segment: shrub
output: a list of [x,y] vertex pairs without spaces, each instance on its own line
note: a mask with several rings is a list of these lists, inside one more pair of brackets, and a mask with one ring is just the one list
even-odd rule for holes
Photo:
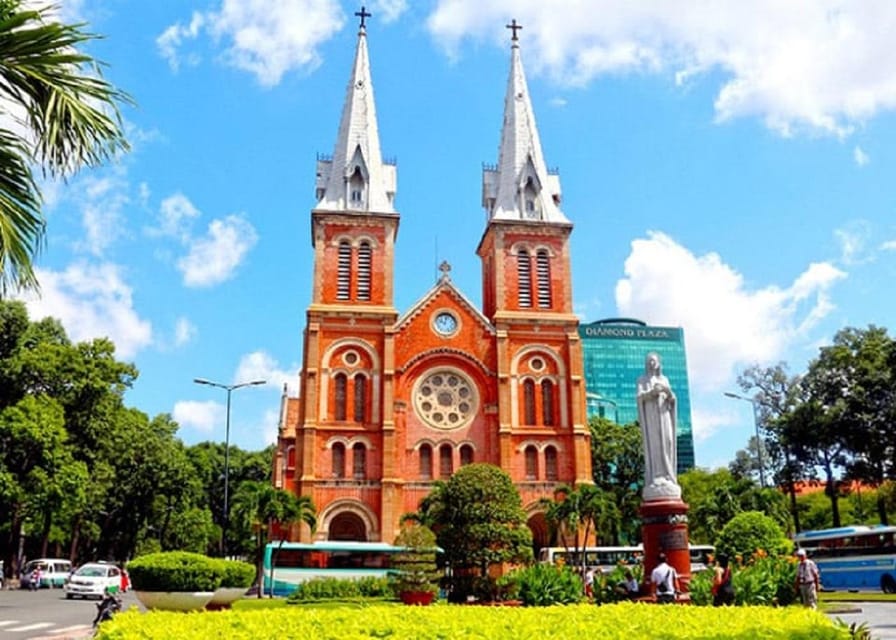
[[363,598],[375,598],[380,599],[392,597],[392,587],[388,578],[371,576],[359,579],[317,578],[304,582],[291,594],[287,598],[287,603],[309,602],[324,600],[357,600]]
[[498,580],[500,585],[514,584],[516,593],[525,606],[546,606],[556,604],[570,604],[580,602],[584,596],[582,579],[574,570],[566,566],[540,563],[524,568],[515,570]]
[[718,552],[727,554],[731,558],[741,557],[748,558],[760,550],[775,555],[788,553],[792,548],[792,544],[785,536],[783,531],[776,521],[762,513],[757,511],[747,511],[734,516],[724,527],[716,540],[715,545]]
[[[732,566],[732,581],[735,591],[735,605],[776,605],[785,606],[793,603],[797,597],[794,588],[796,569],[796,563],[791,556],[770,556],[760,551],[755,554],[743,566]],[[689,586],[692,602],[699,605],[706,605],[712,602],[711,587],[714,571],[703,571],[693,576]]]
[[394,545],[405,549],[395,554],[392,560],[392,567],[395,572],[393,579],[396,593],[415,592],[435,593],[437,589],[437,584],[441,576],[436,564],[436,556],[437,548],[435,535],[428,527],[418,524],[409,524],[404,527],[395,540]]
[[232,560],[218,560],[221,564],[222,578],[221,586],[229,588],[248,588],[253,584],[256,572],[255,568],[252,564],[240,561]]
[[176,551],[178,552],[159,552],[138,557],[128,563],[127,568],[134,589],[142,591],[185,591],[189,592],[202,591],[213,591],[223,584],[224,569],[221,561],[200,554]]

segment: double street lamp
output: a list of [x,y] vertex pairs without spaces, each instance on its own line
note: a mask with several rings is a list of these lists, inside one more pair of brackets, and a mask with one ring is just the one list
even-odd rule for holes
[[224,475],[224,496],[222,530],[222,552],[225,556],[227,552],[227,532],[229,521],[229,446],[231,395],[232,391],[241,388],[251,386],[256,386],[265,384],[266,380],[257,380],[229,385],[211,381],[203,378],[195,378],[194,383],[220,388],[226,391],[225,448]]
[[763,443],[760,437],[760,431],[759,427],[760,421],[757,405],[758,403],[757,399],[739,395],[731,392],[724,392],[724,396],[748,402],[752,405],[756,440],[757,454],[757,461],[759,469],[760,488],[765,488],[764,466],[763,455]]

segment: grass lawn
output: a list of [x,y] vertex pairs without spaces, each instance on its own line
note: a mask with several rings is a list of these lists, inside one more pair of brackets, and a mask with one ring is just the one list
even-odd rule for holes
[[881,591],[862,591],[858,592],[842,591],[822,591],[819,595],[819,602],[892,602],[896,603],[896,594],[886,594]]

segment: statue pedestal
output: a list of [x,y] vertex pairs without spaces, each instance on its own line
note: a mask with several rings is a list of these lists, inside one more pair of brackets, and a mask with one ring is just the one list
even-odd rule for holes
[[678,598],[678,603],[690,603],[689,586],[691,571],[687,519],[688,505],[679,498],[660,498],[642,502],[640,513],[642,520],[642,536],[644,552],[644,581],[653,594],[653,586],[650,579],[651,573],[658,563],[658,557],[661,552],[666,554],[668,564],[674,568],[678,575],[681,594]]

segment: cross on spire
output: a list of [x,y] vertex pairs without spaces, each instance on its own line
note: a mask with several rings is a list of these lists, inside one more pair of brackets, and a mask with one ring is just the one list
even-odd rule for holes
[[519,38],[517,32],[517,31],[523,29],[522,25],[517,24],[516,18],[511,21],[511,24],[505,25],[507,28],[512,30],[512,41],[517,42]]
[[365,19],[372,16],[372,14],[366,11],[365,5],[364,7],[363,4],[359,12],[355,12],[354,15],[360,17],[360,28],[365,30]]

